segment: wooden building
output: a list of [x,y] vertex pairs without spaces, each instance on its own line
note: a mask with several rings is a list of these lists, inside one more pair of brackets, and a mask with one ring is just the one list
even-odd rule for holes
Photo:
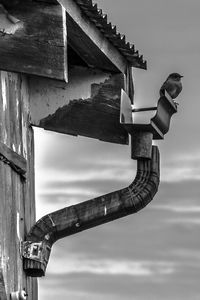
[[[144,207],[153,197],[157,190],[159,182],[159,154],[156,146],[151,152],[152,125],[144,128],[145,134],[140,131],[139,142],[141,152],[141,142],[148,145],[148,155],[143,157],[135,155],[138,162],[138,173],[133,183],[125,189],[89,201],[76,207],[65,208],[60,212],[46,216],[35,224],[34,169],[34,139],[32,125],[62,133],[74,135],[80,135],[115,143],[128,144],[128,133],[133,133],[120,120],[120,109],[121,89],[133,104],[134,91],[132,75],[132,67],[146,69],[146,63],[133,45],[127,42],[124,36],[117,32],[116,27],[109,23],[105,14],[90,0],[0,0],[0,137],[0,259],[0,299],[24,299],[37,299],[37,277],[44,275],[53,242],[63,237],[135,212]],[[169,106],[176,112],[174,105],[169,98]],[[137,126],[135,140],[139,134]]]

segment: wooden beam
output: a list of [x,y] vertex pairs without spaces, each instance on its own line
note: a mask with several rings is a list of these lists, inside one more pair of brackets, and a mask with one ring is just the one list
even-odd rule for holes
[[10,165],[11,168],[21,175],[23,175],[24,176],[27,170],[27,162],[25,158],[14,151],[4,144],[5,143],[0,142],[0,160],[4,161],[6,164]]
[[65,8],[66,12],[66,18],[68,34],[68,41],[71,47],[86,61],[89,66],[111,71],[125,73],[127,68],[127,61],[119,52],[108,40],[96,27],[93,23],[88,20],[87,16],[82,13],[80,7],[72,0],[58,0],[59,3]]
[[63,6],[57,5],[53,5],[45,3],[38,3],[21,0],[18,4],[12,6],[7,10],[1,4],[0,11],[0,69],[3,70],[37,75],[67,81],[67,48],[66,25],[66,17]]
[[159,183],[159,166],[160,162],[159,155],[159,151],[157,147],[153,145],[151,160],[147,159],[138,159],[137,168],[137,173],[134,181],[127,187],[122,189],[90,200],[82,203],[61,209],[45,216],[36,222],[26,237],[25,247],[23,255],[25,260],[24,268],[29,276],[44,276],[50,253],[53,243],[62,238],[82,231],[117,219],[137,212],[142,209],[152,200],[158,189]]

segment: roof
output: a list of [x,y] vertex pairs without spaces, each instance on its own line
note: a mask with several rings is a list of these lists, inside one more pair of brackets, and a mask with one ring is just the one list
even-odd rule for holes
[[101,32],[118,50],[134,67],[145,69],[147,68],[147,64],[145,60],[143,60],[143,56],[139,54],[140,53],[136,50],[134,45],[126,41],[126,37],[118,32],[116,26],[111,24],[111,22],[109,22],[106,14],[104,14],[102,10],[98,8],[97,4],[94,4],[92,0],[74,0],[80,8],[89,19]]
[[[103,13],[102,9],[99,9],[97,4],[93,3],[93,0],[73,0],[80,8],[81,10],[87,17],[91,22],[95,24],[96,28],[111,42],[133,67],[142,68],[140,69],[145,69],[147,68],[147,64],[146,60],[143,59],[143,55],[140,55],[139,51],[135,49],[135,46],[129,42],[126,41],[126,38],[124,34],[120,34],[117,30],[116,26],[111,24],[108,20],[107,14]],[[48,0],[48,2],[52,2],[55,3],[60,1],[53,0]]]

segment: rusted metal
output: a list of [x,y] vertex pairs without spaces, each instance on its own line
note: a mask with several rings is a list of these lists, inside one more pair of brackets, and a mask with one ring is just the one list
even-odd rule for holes
[[[45,240],[44,241],[38,242],[33,243],[29,241],[27,241],[22,244],[22,248],[21,250],[22,252],[22,256],[25,258],[30,262],[30,267],[33,263],[33,262],[37,264],[37,261],[41,269],[41,275],[45,272],[47,263],[48,263],[49,258],[51,250],[51,248]],[[31,275],[33,275],[33,269],[30,270],[32,270],[30,274]],[[38,274],[39,270],[37,269],[36,275],[38,276]],[[28,276],[29,274],[29,270],[27,270],[26,272]]]
[[44,276],[52,245],[58,240],[62,238],[79,232],[111,221],[137,212],[143,208],[152,200],[158,189],[160,176],[159,171],[159,151],[157,147],[153,145],[152,152],[152,156],[151,160],[147,159],[137,159],[137,173],[133,182],[127,187],[76,205],[70,206],[54,212],[43,217],[33,226],[28,234],[24,243],[24,269],[29,276],[35,277]]
[[153,135],[151,132],[145,131],[133,131],[131,135],[131,158],[134,159],[143,158],[147,159],[151,159],[152,151],[152,145]]

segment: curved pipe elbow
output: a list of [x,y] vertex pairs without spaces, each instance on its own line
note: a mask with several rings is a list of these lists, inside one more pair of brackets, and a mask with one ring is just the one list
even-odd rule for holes
[[110,221],[135,213],[143,208],[152,200],[158,189],[160,178],[159,166],[160,162],[159,155],[159,151],[157,147],[153,145],[151,159],[137,159],[137,172],[134,181],[127,187],[117,191],[95,198],[91,200],[56,211],[41,218],[31,229],[23,245],[24,268],[28,276],[37,277],[44,276],[49,258],[52,246],[55,241],[62,238]]

